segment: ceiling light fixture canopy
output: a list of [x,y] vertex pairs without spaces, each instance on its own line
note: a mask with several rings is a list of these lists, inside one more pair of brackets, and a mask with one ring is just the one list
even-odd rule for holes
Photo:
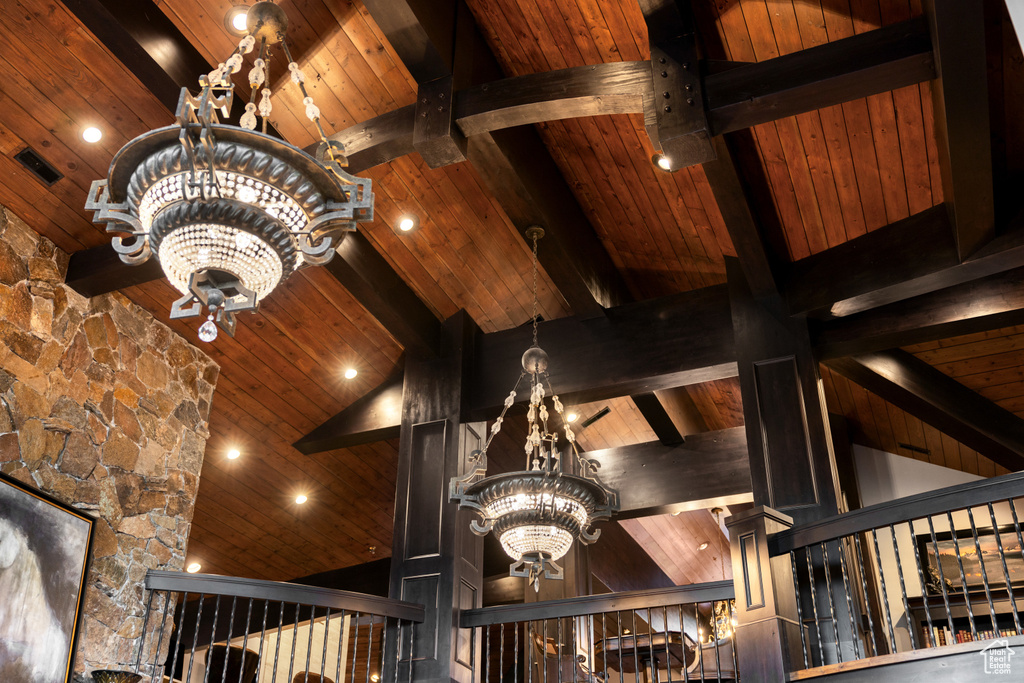
[[[347,174],[343,145],[327,138],[300,66],[293,60],[285,38],[288,22],[285,12],[273,2],[257,2],[246,13],[247,33],[227,60],[199,79],[201,90],[196,97],[183,87],[178,107],[176,124],[143,134],[128,143],[114,156],[107,179],[94,181],[85,207],[109,232],[121,234],[111,242],[123,261],[137,266],[155,255],[170,283],[183,294],[172,306],[171,319],[200,316],[205,306],[209,314],[199,330],[200,340],[213,341],[219,327],[233,336],[238,311],[253,310],[282,281],[301,267],[326,264],[333,256],[342,234],[373,218],[372,181]],[[306,115],[315,126],[321,141],[315,157],[266,133],[272,109],[270,82],[270,46],[279,44],[287,60],[291,81],[301,90]],[[252,93],[237,126],[221,123],[217,115],[228,117],[235,89],[230,76],[241,71],[245,57],[258,46],[257,56],[248,75]],[[257,130],[257,114],[262,120],[262,130]]]
[[[564,574],[557,561],[567,553],[575,539],[587,545],[597,540],[601,531],[589,529],[593,523],[610,518],[619,508],[618,493],[604,486],[595,473],[600,463],[582,457],[563,405],[551,388],[548,372],[549,356],[537,345],[537,241],[545,234],[542,228],[533,225],[525,233],[533,243],[533,344],[522,356],[523,371],[506,400],[501,414],[492,426],[484,448],[471,454],[472,470],[462,477],[454,477],[450,482],[449,499],[474,511],[482,518],[471,523],[472,532],[482,536],[494,531],[505,551],[514,561],[510,566],[510,576],[527,578],[539,591],[539,578],[562,579]],[[501,427],[507,412],[514,403],[519,386],[529,376],[531,389],[527,418],[528,434],[525,444],[526,466],[523,471],[487,476],[487,450]],[[556,420],[560,423],[568,445],[565,455],[559,453]],[[549,411],[544,399],[549,392],[555,416]]]

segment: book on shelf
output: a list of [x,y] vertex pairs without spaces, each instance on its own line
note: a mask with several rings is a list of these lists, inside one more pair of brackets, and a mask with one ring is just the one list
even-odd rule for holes
[[954,633],[947,627],[933,626],[930,631],[930,641],[926,646],[934,647],[969,642],[988,640],[1000,637],[1010,637],[1016,635],[1016,629],[988,630],[980,630],[975,637],[970,630],[962,629],[958,630]]

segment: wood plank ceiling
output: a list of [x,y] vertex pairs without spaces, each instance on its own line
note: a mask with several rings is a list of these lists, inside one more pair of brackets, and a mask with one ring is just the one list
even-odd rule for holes
[[[400,365],[403,347],[344,286],[321,268],[293,275],[254,314],[240,316],[237,335],[203,347],[221,366],[189,552],[210,572],[284,580],[389,556],[398,443],[387,441],[303,456],[290,444],[384,381]],[[130,138],[173,120],[162,102],[59,1],[18,0],[0,16],[0,201],[68,253],[109,242],[82,207],[91,180],[103,177],[111,156]],[[927,82],[755,126],[738,158],[741,173],[761,194],[755,208],[769,244],[783,261],[798,261],[943,202],[931,88]],[[539,123],[537,131],[633,296],[640,300],[724,283],[726,258],[737,254],[702,166],[669,174],[656,170],[642,114],[621,114]],[[469,161],[432,170],[416,153],[367,170],[376,194],[376,220],[360,231],[439,320],[465,309],[485,333],[528,323],[530,316],[530,251],[480,173]],[[365,6],[356,1],[285,0],[293,46],[330,133],[416,102],[417,83]],[[599,63],[650,59],[647,31],[639,4],[635,1],[466,0],[507,77]],[[866,32],[922,14],[921,0],[697,0],[693,5],[708,57],[719,60],[763,61]],[[1005,470],[982,455],[823,366],[823,385],[830,410],[848,418],[857,440],[868,445],[989,477]],[[1012,328],[907,347],[913,355],[1019,416],[1024,416],[1024,328]],[[989,20],[990,85],[996,171],[1001,183],[1019,173],[1024,153],[1022,58],[1012,30],[997,10]],[[700,554],[672,552],[672,545],[712,542],[708,513],[632,522],[626,526],[677,582],[716,578]],[[237,41],[223,27],[230,0],[158,0],[155,4],[210,65],[227,57]],[[632,401],[625,397],[576,407],[585,419],[608,404],[612,412],[580,434],[584,448],[599,449],[656,439]],[[738,380],[725,379],[684,388],[679,399],[692,405],[698,431],[743,425]],[[273,126],[299,147],[315,142],[300,100],[277,61]],[[127,288],[125,294],[191,340],[195,323],[167,320],[174,291],[162,280]],[[12,158],[30,145],[66,177],[46,188]],[[574,313],[542,268],[539,313],[547,320]],[[418,214],[419,230],[403,235],[394,225],[406,211]],[[103,128],[103,141],[89,146],[79,134],[87,124]],[[292,502],[300,491],[311,499],[304,507]],[[347,367],[359,370],[354,381],[341,376]],[[243,452],[237,461],[226,458],[231,447]]]

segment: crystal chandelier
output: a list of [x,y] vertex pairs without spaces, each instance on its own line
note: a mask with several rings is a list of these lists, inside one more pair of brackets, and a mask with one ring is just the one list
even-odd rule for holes
[[[565,418],[563,404],[551,390],[547,370],[549,357],[537,344],[537,240],[543,236],[544,230],[534,225],[525,234],[533,241],[533,344],[522,356],[523,371],[506,400],[501,414],[493,424],[484,447],[471,455],[472,470],[463,477],[451,479],[449,498],[460,506],[474,510],[482,519],[472,521],[471,530],[481,536],[494,531],[505,551],[514,561],[510,566],[510,575],[527,578],[539,591],[539,578],[562,579],[562,568],[555,562],[566,554],[575,538],[586,545],[594,542],[601,532],[589,530],[594,522],[607,519],[618,509],[618,493],[603,486],[596,474],[598,462],[582,458],[577,447],[575,435]],[[531,388],[528,412],[528,436],[525,444],[526,470],[487,477],[487,450],[515,399],[520,385],[528,376]],[[569,464],[565,467],[558,449],[558,435],[553,422],[559,420],[568,445]],[[549,412],[544,400],[549,391],[555,416]]]
[[[306,89],[304,73],[291,56],[285,37],[288,21],[284,11],[273,2],[257,2],[246,12],[247,33],[227,60],[199,79],[201,90],[196,97],[183,87],[178,107],[176,124],[143,134],[128,143],[113,158],[107,179],[94,181],[85,207],[108,232],[121,233],[111,243],[124,262],[137,266],[155,255],[170,283],[183,294],[172,306],[171,319],[208,315],[198,332],[201,340],[213,341],[219,327],[233,336],[238,311],[253,310],[282,281],[302,266],[326,264],[333,256],[342,233],[374,217],[371,181],[350,175],[341,168],[347,164],[341,144],[328,139],[321,124],[320,113]],[[291,81],[301,90],[306,115],[316,128],[321,141],[315,157],[265,132],[272,109],[270,83],[271,45],[281,44]],[[219,123],[218,112],[228,117],[235,89],[230,77],[242,70],[244,56],[259,48],[248,77],[252,92],[238,126]],[[262,120],[262,131],[257,131],[257,114]]]

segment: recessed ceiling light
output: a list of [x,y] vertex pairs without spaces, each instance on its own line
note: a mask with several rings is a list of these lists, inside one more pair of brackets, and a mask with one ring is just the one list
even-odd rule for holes
[[418,227],[419,222],[418,217],[413,214],[405,214],[400,216],[397,223],[399,230],[403,232],[409,232]]
[[227,455],[228,459],[236,459],[240,457],[240,451],[236,449],[230,449]]
[[698,550],[702,551],[708,548],[709,545],[708,542],[703,542],[698,546]]
[[378,683],[380,679],[380,678],[379,674],[375,673],[374,673],[370,676],[370,680],[374,683]]
[[357,370],[353,368],[350,368],[345,371],[344,376],[347,379],[354,379],[358,374]]
[[189,573],[195,573],[199,572],[201,568],[201,564],[197,562],[192,562],[187,566],[186,571]]
[[567,414],[566,420],[571,423],[577,421],[579,417],[579,416],[576,412],[571,412]]
[[247,31],[246,18],[249,7],[245,5],[235,5],[229,10],[225,16],[225,26],[230,33],[237,35],[244,35]]
[[90,126],[86,128],[82,131],[82,136],[85,141],[89,143],[97,143],[102,137],[102,132],[99,128]]
[[652,156],[652,162],[660,169],[667,172],[672,172],[677,169],[673,168],[672,160],[664,154],[659,152]]
[[303,504],[307,501],[307,497],[304,495],[299,494],[301,495],[296,496],[295,501],[298,504]]

